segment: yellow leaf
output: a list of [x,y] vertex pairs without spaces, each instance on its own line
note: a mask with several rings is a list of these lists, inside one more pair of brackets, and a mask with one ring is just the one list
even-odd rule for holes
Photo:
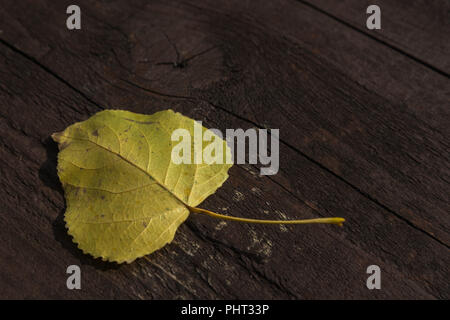
[[[161,111],[151,115],[143,115],[121,110],[106,110],[96,114],[87,120],[71,125],[62,132],[53,134],[52,138],[59,144],[58,165],[58,174],[64,189],[66,201],[65,221],[69,233],[82,251],[102,260],[129,263],[140,257],[154,252],[173,240],[176,231],[180,224],[185,221],[190,212],[205,214],[216,218],[249,223],[276,224],[298,224],[325,223],[341,225],[346,220],[337,217],[296,220],[262,220],[228,216],[195,207],[219,188],[228,177],[228,170],[233,164],[227,164],[231,158],[231,151],[226,142],[207,129],[202,127],[193,120],[171,110]],[[175,149],[172,135],[176,129],[184,129],[190,140],[190,149],[186,150],[192,164],[176,164],[172,159],[172,153]],[[202,163],[202,153],[209,153],[215,160]],[[205,136],[209,136],[213,142],[203,144],[201,140]],[[212,143],[222,148],[211,147]]]
[[[227,171],[233,164],[174,164],[171,160],[172,147],[178,142],[172,142],[171,137],[173,130],[181,128],[186,129],[194,137],[194,120],[169,110],[158,112],[152,115],[145,115],[119,110],[107,110],[98,113],[85,121],[73,124],[62,132],[53,134],[53,138],[59,145],[60,151],[58,157],[58,174],[64,189],[67,207],[65,214],[66,225],[70,234],[83,252],[111,261],[130,263],[137,258],[149,254],[171,242],[178,227],[188,217],[191,207],[195,207],[220,187],[228,177]],[[223,140],[224,156],[231,151]],[[202,127],[202,133],[208,129]]]

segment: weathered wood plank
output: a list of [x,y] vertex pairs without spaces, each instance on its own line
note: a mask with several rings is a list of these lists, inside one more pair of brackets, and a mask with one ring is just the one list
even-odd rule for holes
[[[449,159],[448,146],[445,139],[449,132],[445,120],[448,115],[448,101],[436,107],[432,122],[440,122],[438,126],[430,126],[417,118],[421,115],[419,106],[412,104],[413,112],[400,101],[386,98],[371,92],[352,81],[352,75],[333,72],[332,66],[300,47],[296,47],[287,39],[281,39],[275,34],[257,32],[261,23],[258,17],[245,17],[246,20],[228,19],[221,21],[218,14],[215,20],[218,35],[223,43],[233,42],[233,47],[228,48],[227,55],[245,67],[246,79],[235,75],[209,88],[206,99],[262,126],[278,127],[290,133],[284,140],[314,162],[327,168],[363,194],[368,195],[372,200],[408,220],[414,225],[448,246],[450,239],[447,231],[449,227],[447,194],[449,177]],[[440,90],[436,88],[433,92],[443,98],[449,95],[448,86],[441,82]],[[264,50],[258,51],[248,43],[264,43]],[[256,112],[263,105],[272,105],[263,113]],[[248,30],[245,35],[238,35],[233,30]],[[276,21],[264,17],[267,24]],[[424,118],[430,115],[425,112]],[[247,112],[242,111],[243,105]]]
[[[6,199],[0,222],[11,224],[11,229],[3,237],[8,245],[0,248],[10,259],[2,261],[1,269],[6,271],[6,296],[50,297],[231,298],[419,298],[448,297],[448,248],[423,232],[435,231],[441,242],[447,239],[445,205],[436,202],[437,212],[429,212],[428,194],[421,195],[418,208],[425,211],[414,218],[387,210],[368,197],[374,195],[401,207],[406,205],[392,194],[401,174],[385,180],[375,176],[365,183],[360,177],[370,165],[381,172],[399,167],[406,159],[386,145],[386,138],[394,137],[393,148],[416,145],[392,129],[407,124],[413,127],[412,134],[423,131],[437,151],[429,167],[445,164],[438,153],[446,153],[436,140],[437,130],[443,130],[443,108],[428,102],[439,113],[423,120],[420,108],[412,104],[404,106],[405,116],[393,110],[399,105],[391,89],[387,98],[365,91],[357,84],[362,82],[328,61],[334,57],[325,50],[318,58],[311,54],[311,45],[288,25],[300,17],[313,20],[312,11],[300,10],[297,3],[282,9],[291,12],[282,24],[267,5],[250,12],[245,5],[233,4],[221,6],[211,2],[199,8],[182,4],[152,4],[136,1],[126,6],[119,2],[86,6],[83,34],[67,33],[51,21],[65,21],[65,3],[33,3],[33,18],[29,8],[8,6],[4,12],[10,25],[21,25],[21,29],[7,27],[0,37],[21,50],[14,52],[1,45],[0,103],[1,107],[2,198]],[[281,229],[276,227],[223,224],[205,217],[193,216],[180,229],[173,244],[149,257],[117,268],[93,260],[76,249],[65,232],[62,221],[64,202],[55,172],[56,146],[47,140],[50,134],[99,110],[96,105],[115,107],[126,106],[129,110],[147,113],[169,107],[205,122],[207,126],[223,128],[249,127],[253,123],[282,128],[281,173],[271,178],[259,178],[252,167],[232,168],[230,180],[219,192],[204,203],[204,207],[241,216],[267,217],[283,213],[288,217],[343,215],[350,221],[344,229],[327,226]],[[81,263],[88,283],[82,293],[72,293],[65,289],[65,267],[71,263]],[[371,263],[382,267],[384,291],[371,292],[365,288],[365,269]],[[181,69],[158,63],[177,59],[171,41],[184,57],[201,53]],[[27,19],[18,19],[19,8],[30,19],[44,18],[39,30],[25,27]],[[366,139],[375,143],[377,161],[368,161],[357,153],[367,153]],[[434,188],[438,187],[434,173],[420,169],[419,173]],[[383,51],[362,41],[356,42],[360,48],[372,48],[374,62]],[[398,91],[406,95],[418,87],[409,88],[402,76]],[[372,73],[369,87],[377,93],[384,92]],[[39,283],[32,278],[39,267],[47,271]],[[333,108],[336,99],[353,118]],[[24,57],[25,52],[45,66],[46,70]],[[368,134],[380,123],[387,125],[373,135]],[[368,108],[378,103],[386,106],[374,111]],[[340,61],[352,58],[342,50]],[[242,193],[246,201],[237,201],[236,192]],[[24,268],[22,275],[15,274],[18,265]],[[437,89],[437,96],[443,98],[446,93]],[[424,219],[431,219],[431,227],[423,223]],[[16,288],[18,279],[22,279],[20,291]],[[330,110],[336,110],[336,115],[329,117]],[[17,239],[18,246],[14,247],[11,239]],[[419,145],[417,151],[420,155],[424,147]]]
[[[382,0],[375,2],[371,1],[349,0],[340,1],[326,0],[301,0],[302,3],[308,4],[325,12],[376,39],[380,40],[395,49],[401,50],[413,59],[449,76],[450,72],[450,42],[448,38],[450,31],[450,4],[447,0],[429,1],[422,0],[416,1],[395,0],[397,1]],[[382,22],[382,30],[367,30],[366,25],[367,16],[366,11],[368,5],[377,4],[381,8]]]
[[[1,268],[6,279],[3,293],[6,297],[89,298],[101,297],[118,298],[194,298],[280,298],[349,297],[383,297],[364,288],[364,269],[367,264],[377,263],[386,271],[384,277],[391,296],[432,298],[426,289],[398,272],[391,264],[345,240],[345,229],[333,230],[327,227],[290,229],[220,223],[205,217],[193,216],[179,231],[173,244],[151,256],[149,260],[142,259],[131,265],[116,266],[103,263],[82,254],[71,242],[65,231],[62,221],[64,206],[61,189],[58,185],[55,171],[57,147],[48,141],[48,135],[73,121],[82,119],[97,108],[42,70],[11,51],[3,48],[1,65],[10,84],[2,92],[0,103],[9,107],[1,109],[2,197],[5,201],[1,217],[3,225],[8,225],[7,233],[2,233],[2,257]],[[323,201],[327,204],[328,192],[322,189],[323,200],[316,197],[309,197],[300,204],[298,199],[272,182],[255,174],[255,168],[233,169],[230,181],[217,196],[205,202],[206,207],[243,216],[279,216],[283,210],[288,217],[307,214],[314,216],[323,209],[310,210]],[[212,126],[245,126],[233,118],[204,104],[198,112]],[[73,263],[83,265],[83,292],[70,292],[65,287],[65,267]],[[295,159],[291,162],[303,161],[304,175],[311,173],[315,181],[322,172],[287,148],[283,153]],[[3,94],[11,89],[26,93],[13,100]],[[405,236],[414,231],[398,220],[395,226],[401,228]],[[188,102],[177,107],[186,113],[192,112],[192,104]],[[77,105],[87,114],[81,115],[67,105]],[[318,289],[317,283],[329,283],[327,290]],[[373,207],[369,202],[350,190],[355,196]],[[425,238],[421,240],[426,245],[436,246]],[[345,199],[350,195],[344,190],[341,197]],[[320,184],[329,185],[327,177]],[[25,69],[30,71],[25,79],[20,76],[26,74]],[[289,174],[300,175],[287,169]],[[439,251],[439,247],[426,252]],[[34,124],[28,119],[38,119]],[[337,210],[348,211],[340,206]],[[149,113],[156,110],[141,110]],[[238,191],[243,195],[236,197]]]

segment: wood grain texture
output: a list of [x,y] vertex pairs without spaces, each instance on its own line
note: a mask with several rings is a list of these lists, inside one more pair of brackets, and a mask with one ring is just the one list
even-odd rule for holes
[[[340,20],[372,37],[381,41],[395,50],[399,51],[420,63],[424,64],[438,72],[450,76],[450,43],[447,38],[450,31],[450,3],[445,0],[426,1],[424,0],[414,1],[398,0],[394,1],[382,0],[376,2],[370,1],[346,0],[342,1],[324,0],[299,0],[302,2],[322,11],[330,16]],[[366,20],[369,15],[365,14],[367,7],[373,4],[380,6],[382,21],[382,30],[367,30],[366,25]]]
[[[70,32],[65,27],[67,1],[5,1],[0,16],[0,138],[1,186],[0,281],[2,298],[137,298],[146,299],[199,298],[302,299],[325,298],[449,298],[449,168],[448,127],[450,94],[447,77],[299,1],[279,1],[256,4],[252,1],[192,1],[178,2],[134,0],[130,1],[78,1],[82,11],[82,30]],[[105,108],[121,108],[149,114],[168,107],[219,129],[261,127],[280,128],[280,172],[274,176],[258,176],[258,166],[233,166],[227,184],[202,204],[205,208],[238,216],[261,218],[344,216],[347,220],[345,227],[325,226],[297,226],[281,227],[227,223],[193,214],[177,233],[174,242],[161,250],[130,265],[107,264],[80,253],[67,234],[62,219],[65,208],[63,194],[56,173],[57,146],[49,139],[50,134]],[[70,264],[81,265],[83,278],[81,291],[67,291],[65,269]],[[378,264],[382,270],[382,290],[368,290],[365,285],[367,265]],[[421,58],[439,62],[440,57],[429,55]],[[435,29],[426,29],[436,39]]]

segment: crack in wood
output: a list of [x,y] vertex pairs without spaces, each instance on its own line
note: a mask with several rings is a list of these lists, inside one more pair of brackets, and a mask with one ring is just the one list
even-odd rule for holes
[[308,1],[302,0],[295,0],[298,2],[332,19],[353,30],[393,50],[405,56],[419,64],[447,78],[450,78],[450,74],[417,57],[398,47],[366,32],[348,22],[343,20],[313,4]]

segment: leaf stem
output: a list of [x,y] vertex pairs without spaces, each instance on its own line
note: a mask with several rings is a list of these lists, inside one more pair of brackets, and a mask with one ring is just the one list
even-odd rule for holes
[[336,224],[343,227],[343,222],[345,222],[345,219],[340,217],[322,218],[309,219],[295,220],[263,220],[259,219],[243,218],[231,216],[220,214],[207,210],[199,208],[193,207],[188,206],[189,212],[206,214],[215,218],[233,221],[244,222],[248,223],[269,224],[306,224],[319,223]]

